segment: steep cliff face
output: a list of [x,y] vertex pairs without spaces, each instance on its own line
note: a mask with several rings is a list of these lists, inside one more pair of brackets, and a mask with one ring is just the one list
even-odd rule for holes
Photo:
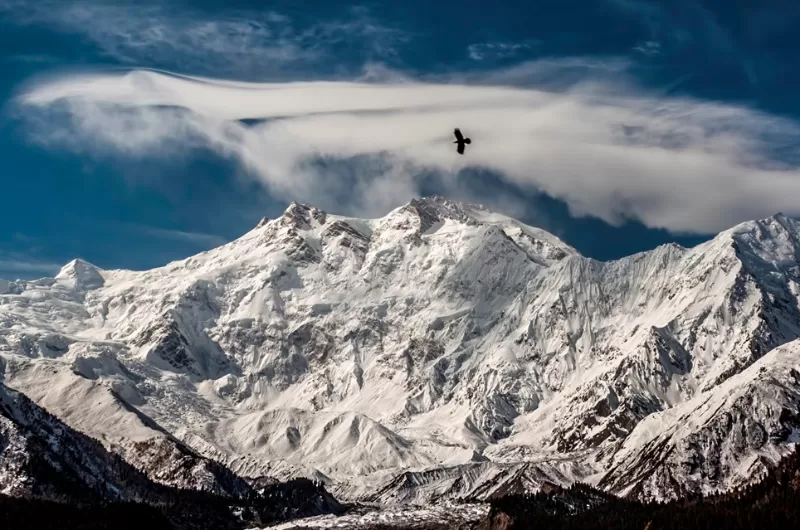
[[[436,198],[417,199],[379,219],[351,219],[297,204],[227,245],[150,271],[104,271],[83,262],[70,263],[55,279],[7,283],[0,298],[0,350],[5,381],[76,428],[98,438],[159,481],[173,475],[204,488],[228,488],[200,456],[214,458],[247,476],[314,476],[345,498],[397,502],[420,502],[472,496],[486,499],[497,492],[586,479],[615,492],[657,498],[737,485],[771,464],[794,443],[797,382],[780,372],[797,366],[795,339],[800,338],[798,223],[783,216],[742,224],[691,250],[672,245],[605,264],[584,257],[551,234],[479,207]],[[698,423],[685,420],[697,414],[706,419]],[[185,473],[158,473],[179,466]],[[720,405],[706,414],[703,403]],[[191,452],[194,464],[179,464]]]

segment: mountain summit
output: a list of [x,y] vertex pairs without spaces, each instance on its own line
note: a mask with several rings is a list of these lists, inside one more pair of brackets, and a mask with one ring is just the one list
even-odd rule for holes
[[53,282],[19,282],[0,297],[0,372],[6,385],[27,395],[73,428],[99,439],[152,476],[159,475],[151,448],[178,444],[251,477],[310,476],[325,482],[339,497],[384,502],[424,502],[444,498],[488,498],[496,493],[585,480],[614,493],[658,499],[734,487],[752,480],[794,447],[800,425],[800,261],[800,225],[783,215],[739,225],[690,250],[672,244],[612,262],[590,260],[551,234],[479,206],[435,197],[416,199],[378,219],[355,219],[331,214],[309,205],[292,203],[278,219],[266,219],[238,239],[213,250],[148,271],[103,270],[78,260],[65,267]]

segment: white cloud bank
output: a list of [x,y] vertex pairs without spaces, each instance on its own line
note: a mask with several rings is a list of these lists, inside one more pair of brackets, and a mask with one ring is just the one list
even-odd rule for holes
[[[283,198],[310,202],[328,208],[367,215],[383,213],[418,193],[421,175],[430,170],[451,178],[468,165],[491,169],[516,186],[536,188],[565,201],[575,215],[593,215],[615,224],[627,218],[678,232],[715,232],[742,221],[775,213],[800,214],[800,168],[774,160],[770,153],[796,145],[800,137],[798,124],[743,108],[683,99],[660,99],[634,93],[628,88],[578,85],[559,94],[527,88],[398,80],[384,83],[328,82],[253,84],[173,76],[142,70],[121,74],[73,75],[40,83],[18,98],[30,119],[44,111],[46,119],[32,122],[38,141],[135,155],[170,154],[188,145],[200,145],[236,159],[275,194]],[[458,156],[452,143],[452,128],[459,127],[474,140],[464,156]],[[315,160],[332,161],[357,157],[358,167],[347,175]],[[57,120],[51,112],[65,113],[69,120]],[[247,125],[241,119],[263,120]]]

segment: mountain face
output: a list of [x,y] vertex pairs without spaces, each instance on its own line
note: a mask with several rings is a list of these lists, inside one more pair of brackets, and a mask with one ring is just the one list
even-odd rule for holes
[[[154,481],[116,454],[105,449],[101,443],[72,429],[24,396],[0,384],[0,502],[7,527],[29,526],[33,520],[50,525],[53,521],[41,521],[43,513],[60,514],[79,527],[102,527],[102,520],[112,521],[125,513],[157,528],[226,528],[237,529],[303,517],[341,512],[343,507],[322,488],[305,479],[281,483],[250,484],[219,465],[207,464],[217,472],[218,484],[226,486],[227,490],[203,488],[191,483],[176,488]],[[200,469],[188,454],[179,459],[188,470]],[[181,472],[170,465],[175,459],[165,458],[168,468],[160,472],[172,471],[180,479]],[[117,526],[131,523],[131,518],[114,522]],[[148,467],[151,472],[158,468]]]
[[[168,488],[158,482],[154,482],[118,455],[105,449],[101,443],[71,428],[23,395],[0,384],[0,489],[0,493],[11,496],[55,500],[95,501],[141,501],[162,495]],[[155,470],[163,463],[167,466],[159,472],[172,472],[173,477],[181,478],[176,463],[182,462],[184,469],[196,472],[212,470],[217,472],[214,487],[203,487],[203,481],[184,483],[183,487],[233,499],[243,498],[255,492],[250,484],[219,465],[191,454],[191,450],[186,449],[178,456],[172,454],[157,461],[148,462],[149,468]],[[178,451],[180,444],[175,444],[172,451]]]
[[139,472],[126,473],[124,461],[107,452],[98,444],[87,437],[73,431],[24,397],[0,385],[0,492],[5,495],[46,498],[61,498],[76,495],[92,498],[128,500],[135,496],[134,491],[142,487],[147,481]]
[[688,528],[723,528],[733,530],[749,530],[755,528],[767,530],[781,530],[800,527],[800,452],[796,451],[783,459],[760,480],[744,488],[722,494],[690,498],[663,503],[645,503],[617,497],[583,484],[564,488],[555,486],[534,494],[510,495],[491,501],[488,513],[479,523],[470,528],[474,530],[507,530],[536,528],[580,530],[637,529],[669,530]]
[[781,215],[740,225],[691,250],[671,245],[611,262],[589,260],[553,235],[482,208],[436,197],[415,200],[380,219],[351,219],[297,203],[228,245],[149,271],[101,270],[81,260],[68,264],[54,279],[0,283],[0,372],[4,381],[74,428],[92,436],[157,481],[225,491],[212,466],[217,460],[242,476],[283,478],[305,475],[321,480],[341,498],[389,503],[484,498],[582,480],[611,492],[648,500],[728,489],[751,481],[788,453],[798,441],[800,384],[800,224]]

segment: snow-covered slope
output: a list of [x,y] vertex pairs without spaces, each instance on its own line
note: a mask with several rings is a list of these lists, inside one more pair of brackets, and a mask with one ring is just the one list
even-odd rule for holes
[[648,416],[637,427],[614,457],[611,468],[599,482],[600,486],[615,493],[646,498],[660,497],[664,490],[672,491],[678,496],[698,492],[709,494],[728,490],[735,486],[760,479],[765,473],[765,466],[774,467],[800,440],[800,341],[795,341],[771,351],[744,371],[728,379],[712,392],[703,393],[688,401],[665,411]]
[[[107,450],[96,440],[76,431],[34,403],[25,396],[0,384],[0,494],[4,508],[9,508],[11,520],[24,520],[32,517],[45,524],[34,510],[52,510],[65,514],[59,507],[60,503],[78,503],[85,510],[83,514],[65,511],[76,525],[81,518],[95,522],[108,516],[103,510],[107,502],[130,501],[128,516],[136,518],[137,514],[149,513],[148,521],[160,528],[169,521],[172,528],[238,528],[282,522],[293,519],[340,513],[344,508],[318,485],[306,480],[298,480],[285,483],[268,483],[250,484],[226,470],[218,469],[217,480],[225,473],[224,489],[200,488],[190,482],[176,488],[153,481],[118,455]],[[184,470],[172,468],[180,478],[186,471],[199,469],[197,464],[183,454]],[[14,503],[9,497],[56,501],[50,505],[40,504]],[[155,517],[160,511],[167,517],[161,520]]]
[[[120,457],[105,450],[100,443],[70,428],[22,395],[0,384],[0,493],[5,495],[64,500],[143,500],[161,491],[152,491],[154,486],[144,475],[135,470]],[[240,480],[243,491],[248,488],[247,484]]]
[[[787,410],[798,383],[776,377],[763,382],[763,406],[731,405],[730,431],[685,422],[677,411],[695,410],[701,402],[730,404],[731,386],[755,362],[776,373],[780,356],[765,354],[800,337],[798,300],[800,224],[783,216],[742,224],[691,250],[672,245],[605,264],[587,258],[552,235],[480,207],[436,198],[417,199],[377,220],[351,219],[297,204],[227,245],[150,271],[104,271],[79,260],[68,265],[54,279],[0,284],[0,352],[6,384],[23,392],[74,427],[100,439],[152,474],[157,470],[135,447],[175,440],[250,477],[312,475],[343,497],[395,502],[487,496],[549,481],[591,480],[615,490],[658,497],[743,482],[756,454],[774,457],[795,441],[790,433],[769,436],[763,447],[725,441],[741,425],[774,425],[776,410]],[[648,444],[687,439],[678,458],[641,459],[637,452]],[[685,470],[685,458],[707,459],[715,446],[727,454],[702,478]],[[659,469],[649,483],[633,470]]]

